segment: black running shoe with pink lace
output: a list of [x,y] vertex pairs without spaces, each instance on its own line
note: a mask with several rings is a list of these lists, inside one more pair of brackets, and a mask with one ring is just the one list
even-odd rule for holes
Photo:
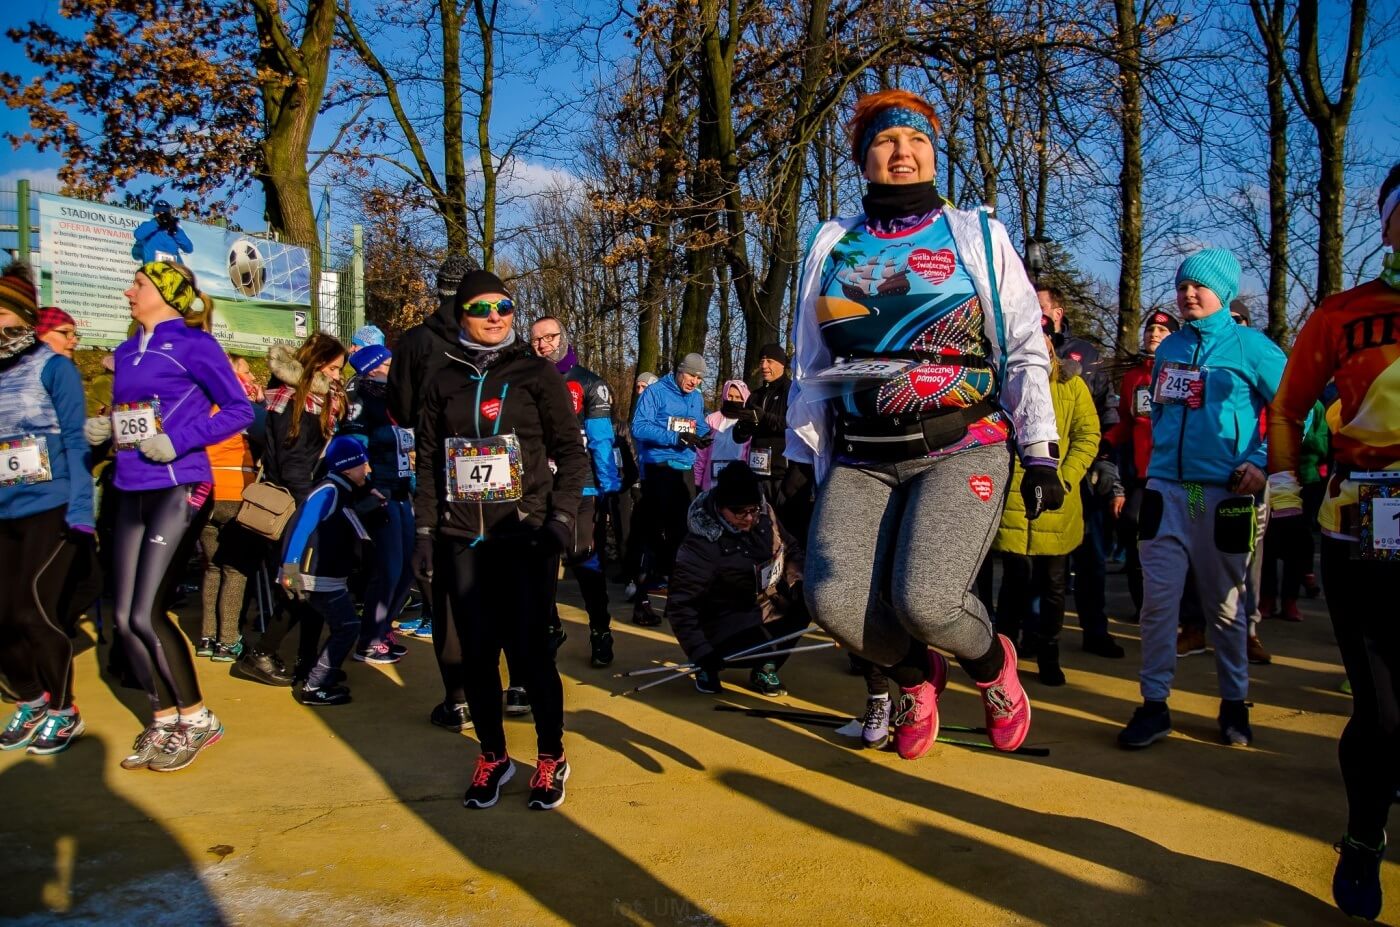
[[492,807],[499,800],[501,787],[513,777],[514,767],[508,755],[503,754],[498,757],[493,754],[483,752],[477,759],[471,782],[464,796],[463,803],[466,808],[481,809]]
[[531,791],[527,807],[534,810],[551,810],[561,806],[565,799],[565,783],[571,772],[569,764],[563,756],[557,758],[541,754],[538,758],[536,772],[530,783]]

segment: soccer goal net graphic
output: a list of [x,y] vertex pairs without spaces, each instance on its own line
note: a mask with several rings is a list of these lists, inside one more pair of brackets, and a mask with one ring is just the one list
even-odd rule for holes
[[227,248],[226,265],[230,285],[240,296],[294,303],[308,303],[310,299],[310,271],[304,249],[277,242],[249,237],[241,237],[232,241]]

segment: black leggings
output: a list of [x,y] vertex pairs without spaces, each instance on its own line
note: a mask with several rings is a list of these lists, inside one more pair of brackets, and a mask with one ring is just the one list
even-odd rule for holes
[[642,481],[643,501],[646,508],[646,523],[649,536],[647,552],[651,562],[646,566],[647,582],[653,585],[666,581],[672,571],[677,551],[687,532],[689,507],[696,494],[694,475],[690,468],[679,470],[663,465],[648,465]]
[[60,626],[59,601],[74,553],[74,546],[66,540],[66,504],[56,508],[20,518],[0,520],[0,561],[10,571],[6,580],[0,583],[0,665],[20,700],[33,701],[48,693],[51,709],[66,710],[72,703],[72,642]]
[[[1057,642],[1063,626],[1070,555],[1040,555],[1028,556],[1002,551],[1003,569],[999,603],[996,613],[996,630],[1014,641],[1021,632],[1045,642]],[[1038,596],[1040,600],[1038,623],[1031,612],[1032,600]]]
[[546,572],[557,562],[554,555],[524,537],[471,543],[447,539],[437,542],[434,584],[446,597],[463,651],[466,701],[483,751],[501,756],[506,750],[499,666],[502,650],[507,656],[514,685],[524,685],[532,707],[539,753],[558,756],[563,752],[563,691],[549,632],[552,584]]
[[193,485],[181,485],[166,489],[121,492],[113,538],[115,619],[134,674],[148,694],[154,711],[191,707],[203,701],[187,639],[165,612],[166,593],[188,558],[208,508],[195,506]]
[[1338,753],[1348,801],[1348,835],[1369,846],[1380,845],[1400,775],[1400,627],[1395,622],[1393,592],[1400,583],[1400,562],[1351,559],[1352,544],[1327,537],[1322,538],[1321,565],[1329,612],[1353,696],[1352,715],[1341,735]]

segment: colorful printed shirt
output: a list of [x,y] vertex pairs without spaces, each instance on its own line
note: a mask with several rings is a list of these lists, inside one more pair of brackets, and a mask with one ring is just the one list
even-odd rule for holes
[[1348,471],[1400,470],[1400,291],[1376,280],[1323,300],[1297,336],[1284,376],[1271,406],[1269,420],[1269,469],[1271,473],[1299,472],[1305,422],[1328,381],[1334,378],[1338,391],[1337,423],[1330,440],[1339,472],[1332,477],[1318,521],[1325,534],[1342,538],[1356,538],[1357,516],[1357,486],[1345,476]]
[[[995,392],[995,380],[984,330],[983,312],[972,279],[957,258],[952,234],[940,210],[901,231],[884,230],[873,223],[852,230],[836,244],[824,265],[816,312],[823,340],[834,358],[919,354],[919,363],[886,380],[849,385],[838,399],[851,414],[883,416],[971,406]],[[930,456],[943,456],[971,447],[1005,442],[1010,434],[1007,416],[1000,409],[970,426],[966,437]],[[926,354],[947,356],[947,363],[925,358]]]

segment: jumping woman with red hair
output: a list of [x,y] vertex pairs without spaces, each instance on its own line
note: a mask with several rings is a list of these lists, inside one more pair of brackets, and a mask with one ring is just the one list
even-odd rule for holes
[[[804,263],[795,331],[795,378],[789,399],[787,458],[813,464],[819,485],[808,550],[806,596],[816,621],[855,654],[887,667],[902,691],[893,715],[896,748],[908,760],[924,755],[938,736],[937,696],[947,683],[946,650],[970,674],[983,698],[989,737],[998,750],[1015,750],[1029,734],[1031,707],[1017,676],[1015,652],[971,589],[1000,522],[1014,452],[1025,466],[1021,490],[1029,518],[1059,507],[1065,494],[1037,297],[1004,228],[982,211],[961,211],[944,202],[934,187],[937,118],[930,104],[909,91],[892,90],[860,98],[850,124],[852,155],[868,182],[862,214],[825,223],[815,234]],[[876,695],[867,707],[867,727],[890,724],[889,700]]]

